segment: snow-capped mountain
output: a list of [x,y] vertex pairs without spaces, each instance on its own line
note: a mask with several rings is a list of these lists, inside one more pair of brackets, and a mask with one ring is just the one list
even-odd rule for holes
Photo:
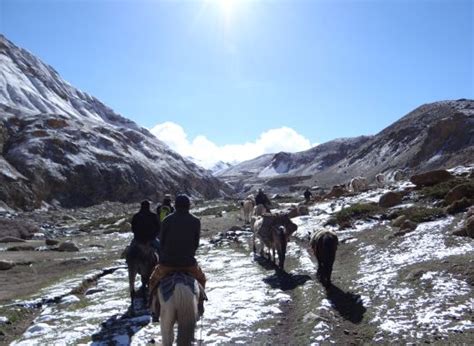
[[56,201],[65,206],[91,205],[105,200],[136,201],[143,198],[158,198],[164,192],[183,192],[202,197],[216,197],[222,195],[227,187],[205,170],[173,151],[145,129],[116,113],[97,99],[65,82],[53,68],[45,64],[29,52],[16,46],[0,34],[0,200],[10,206],[23,207],[37,207],[42,201],[51,202]]
[[442,101],[424,105],[419,107],[374,136],[366,136],[338,139],[317,146],[306,151],[295,153],[282,153],[264,155],[255,159],[243,162],[219,173],[218,176],[231,183],[237,188],[245,191],[257,185],[275,186],[297,184],[329,186],[333,184],[346,183],[354,176],[364,176],[371,180],[379,173],[389,173],[398,169],[403,169],[412,173],[430,169],[449,168],[458,165],[474,163],[474,101],[461,99],[454,101]]

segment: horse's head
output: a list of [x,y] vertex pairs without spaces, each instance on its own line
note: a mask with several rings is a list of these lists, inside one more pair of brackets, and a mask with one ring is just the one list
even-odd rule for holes
[[281,225],[285,227],[287,236],[289,236],[294,233],[297,229],[298,228],[296,224],[292,222],[288,214],[282,214],[280,217],[280,219]]

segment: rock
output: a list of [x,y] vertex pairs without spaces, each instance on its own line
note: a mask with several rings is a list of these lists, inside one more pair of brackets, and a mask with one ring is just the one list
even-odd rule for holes
[[59,244],[60,242],[58,240],[52,239],[45,239],[45,244],[48,246],[54,246]]
[[470,206],[472,207],[468,208],[466,215],[467,218],[471,217],[469,216],[474,216],[474,206]]
[[299,207],[298,205],[297,212],[298,210],[298,215],[302,216],[305,215],[309,215],[309,210],[307,206],[301,205]]
[[402,223],[407,220],[407,217],[405,215],[401,215],[396,218],[397,219],[392,220],[391,224],[392,224],[393,227],[401,227]]
[[227,233],[228,232],[231,232],[242,231],[242,228],[239,226],[234,226],[236,225],[232,226],[228,229]]
[[15,264],[14,263],[10,261],[0,260],[0,270],[8,270],[15,266]]
[[35,233],[40,233],[40,229],[35,225],[29,222],[21,220],[15,219],[10,219],[0,218],[0,235],[3,237],[12,237],[24,239],[31,239]]
[[470,216],[466,221],[466,233],[468,237],[474,238],[474,215],[472,216]]
[[444,199],[447,205],[449,205],[456,201],[463,199],[461,198],[473,199],[474,197],[474,186],[473,184],[465,183],[466,184],[461,184],[456,186],[449,191],[446,195]]
[[29,245],[17,245],[19,246],[15,246],[7,248],[7,251],[33,251],[36,249],[33,246]]
[[410,220],[406,220],[402,222],[400,226],[400,229],[405,231],[410,230],[415,230],[417,226],[418,225],[414,222]]
[[0,316],[0,325],[9,324],[11,323],[8,318],[4,316]]
[[105,291],[104,289],[98,288],[92,288],[88,289],[85,293],[86,296],[91,295]]
[[288,212],[288,216],[289,218],[293,218],[298,216],[298,209],[296,207],[292,207]]
[[461,227],[463,228],[460,228],[452,232],[452,235],[459,236],[467,236],[467,231],[465,227]]
[[78,252],[79,250],[79,249],[75,243],[71,242],[63,242],[59,245],[58,250],[58,251],[65,252]]
[[464,197],[460,200],[458,200],[454,202],[446,208],[446,212],[449,214],[457,214],[457,213],[465,211],[472,205],[473,201]]
[[0,243],[13,243],[18,242],[22,243],[26,241],[25,240],[20,238],[9,236],[4,237],[0,238]]
[[386,193],[380,197],[379,202],[379,206],[385,208],[389,208],[397,205],[401,203],[402,201],[402,197],[399,193],[393,192],[388,192]]
[[434,185],[450,180],[454,176],[446,170],[434,170],[431,171],[412,176],[409,181],[418,186],[430,186]]
[[336,197],[337,198],[342,196],[347,193],[348,193],[347,189],[344,184],[340,185],[337,185],[333,186],[331,190],[325,197],[328,198]]

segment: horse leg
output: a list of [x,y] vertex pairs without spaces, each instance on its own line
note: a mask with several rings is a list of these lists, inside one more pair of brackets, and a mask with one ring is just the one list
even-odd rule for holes
[[135,287],[134,289],[135,283],[136,269],[133,264],[129,264],[128,268],[129,280],[129,286],[131,301],[133,304],[133,300],[135,293]]

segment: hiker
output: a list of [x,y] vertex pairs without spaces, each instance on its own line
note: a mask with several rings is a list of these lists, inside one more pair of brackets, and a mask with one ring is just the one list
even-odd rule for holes
[[263,205],[268,213],[269,211],[270,213],[270,206],[271,204],[269,199],[265,193],[264,193],[263,189],[259,189],[258,192],[258,193],[255,198],[256,206],[261,205]]
[[157,238],[160,233],[160,225],[158,221],[155,213],[151,212],[150,207],[150,202],[146,200],[141,202],[140,211],[133,216],[131,224],[132,226],[132,231],[134,235],[131,245],[132,247],[136,242],[143,243],[151,243],[154,248],[159,252],[159,242]]
[[163,222],[164,218],[175,211],[175,209],[171,204],[171,195],[169,194],[165,194],[162,204],[158,205],[157,210],[157,215],[159,219],[160,222]]
[[[204,290],[206,282],[206,277],[197,262],[195,256],[196,251],[199,245],[201,224],[199,219],[189,212],[190,206],[190,199],[185,195],[178,195],[175,200],[175,205],[176,211],[163,220],[160,236],[161,251],[159,260],[159,264],[155,268],[150,279],[151,295],[155,291],[160,281],[167,275],[174,272],[182,272],[187,273],[194,277],[200,284],[202,293],[199,302],[199,314],[202,315],[203,311]],[[155,315],[159,314],[158,307]]]
[[308,203],[311,201],[312,195],[312,194],[308,188],[304,191],[304,194],[305,202]]

